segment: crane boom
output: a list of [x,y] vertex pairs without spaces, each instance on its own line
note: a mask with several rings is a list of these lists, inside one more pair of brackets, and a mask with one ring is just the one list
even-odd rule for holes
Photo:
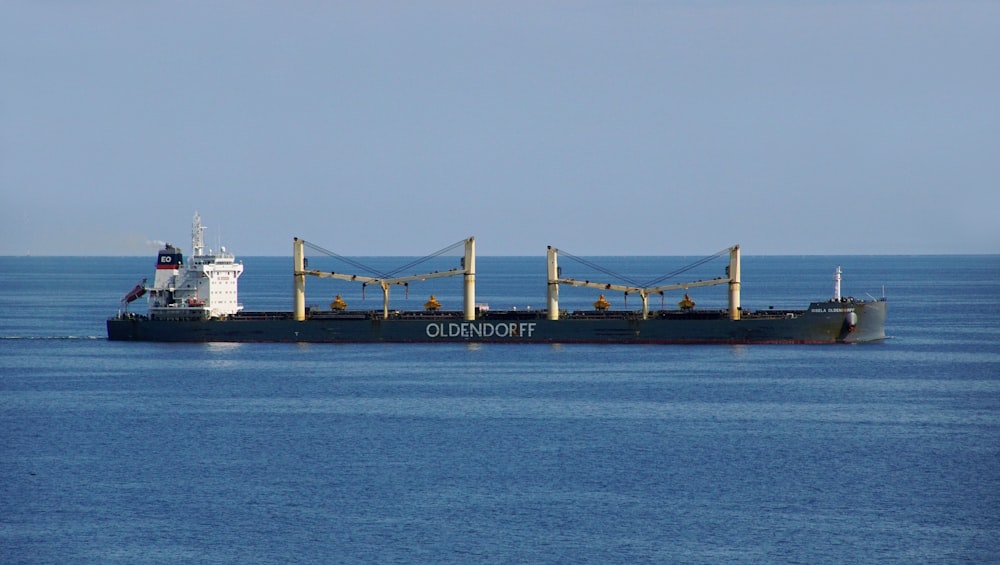
[[667,291],[684,290],[691,288],[720,285],[729,283],[732,279],[721,277],[717,279],[696,281],[653,287],[636,287],[624,285],[609,284],[589,281],[581,281],[569,278],[559,278],[551,282],[578,287],[586,287],[605,290],[610,290],[624,292],[628,294],[660,294]]
[[351,282],[360,282],[364,284],[393,285],[404,285],[412,281],[420,281],[429,279],[455,276],[465,274],[465,269],[452,269],[452,270],[413,275],[401,277],[384,278],[370,277],[366,276],[315,270],[307,270],[296,274],[300,274],[322,278],[329,278]]

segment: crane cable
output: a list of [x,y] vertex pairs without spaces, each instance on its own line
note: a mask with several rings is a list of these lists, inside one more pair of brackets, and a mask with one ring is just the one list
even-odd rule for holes
[[561,249],[559,251],[560,256],[565,256],[573,260],[602,273],[640,288],[650,288],[679,275],[718,258],[730,252],[729,247],[714,254],[705,257],[648,282],[644,283],[630,277],[625,276]]
[[342,261],[362,271],[375,276],[375,278],[388,279],[406,270],[447,253],[464,244],[467,240],[464,239],[442,249],[406,264],[394,270],[387,272],[382,272],[357,261],[338,254],[313,243],[303,240],[304,245],[315,251]]

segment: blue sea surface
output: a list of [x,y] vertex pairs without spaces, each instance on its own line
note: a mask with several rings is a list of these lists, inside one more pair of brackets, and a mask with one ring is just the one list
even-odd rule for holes
[[[633,346],[486,344],[173,344],[108,342],[103,324],[135,282],[152,275],[152,258],[0,257],[0,562],[7,563],[927,563],[1000,563],[1000,256],[945,256],[743,257],[743,305],[750,308],[801,308],[832,293],[832,270],[842,265],[844,294],[889,298],[888,340],[874,344],[814,346]],[[499,308],[545,308],[545,257],[480,257],[477,261],[477,300]],[[291,260],[249,256],[239,296],[247,310],[291,309]],[[432,292],[449,308],[460,309],[462,279],[437,279],[391,291],[393,308],[418,309]],[[352,308],[381,309],[381,291],[310,279],[307,302],[323,307],[340,293]],[[691,261],[689,257],[591,258],[645,282]],[[562,306],[588,308],[597,292],[563,288]],[[725,288],[691,292],[700,307],[723,307]],[[639,308],[639,300],[607,293],[615,308]],[[370,258],[382,270],[411,258]]]

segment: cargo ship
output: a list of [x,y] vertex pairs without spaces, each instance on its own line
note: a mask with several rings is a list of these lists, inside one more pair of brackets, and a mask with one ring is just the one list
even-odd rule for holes
[[[465,251],[456,269],[403,276],[372,276],[307,269],[304,239],[293,238],[292,311],[245,311],[238,298],[238,282],[244,266],[222,247],[218,253],[204,248],[204,228],[196,212],[192,228],[192,256],[187,261],[180,249],[167,243],[158,253],[153,283],[144,280],[123,296],[117,315],[107,320],[108,339],[118,341],[192,342],[450,343],[752,344],[824,344],[872,342],[885,339],[886,298],[859,299],[841,296],[841,267],[835,269],[833,296],[798,310],[747,310],[741,307],[740,245],[730,246],[724,275],[713,279],[652,286],[607,283],[563,277],[558,264],[559,250],[550,246],[547,251],[547,309],[495,311],[475,302],[476,264],[474,236],[462,241]],[[454,276],[463,278],[463,310],[443,311],[433,294],[421,311],[390,310],[390,287],[428,279]],[[305,289],[307,277],[329,278],[382,288],[382,311],[350,310],[339,294],[328,309],[306,308]],[[602,293],[592,309],[568,311],[559,308],[559,288],[563,285],[636,295],[642,300],[640,310],[612,310]],[[716,285],[728,285],[728,309],[698,309],[687,293],[690,289]],[[685,292],[676,309],[650,310],[648,298],[670,292]],[[148,309],[144,314],[129,311],[129,305],[145,295]]]

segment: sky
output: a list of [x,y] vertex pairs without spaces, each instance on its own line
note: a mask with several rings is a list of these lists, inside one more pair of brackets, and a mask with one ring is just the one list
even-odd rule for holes
[[739,242],[745,254],[1000,254],[1000,1],[733,0],[413,1],[0,1],[0,255],[150,255],[165,240],[189,250],[192,214],[201,213],[208,243],[221,243],[238,255],[290,255],[294,236],[344,255],[424,255],[475,235],[478,255],[541,255],[549,244],[582,255],[705,255]]

